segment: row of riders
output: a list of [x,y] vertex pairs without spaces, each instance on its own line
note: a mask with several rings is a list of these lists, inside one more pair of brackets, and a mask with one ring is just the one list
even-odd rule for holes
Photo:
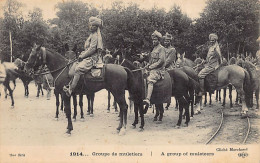
[[[96,17],[89,17],[89,23],[90,35],[86,41],[84,47],[85,51],[81,52],[76,60],[67,59],[58,53],[54,51],[37,45],[33,47],[24,69],[28,72],[33,68],[41,66],[48,68],[48,72],[53,76],[53,83],[56,93],[61,94],[64,102],[65,111],[68,121],[67,133],[70,134],[73,129],[71,118],[70,97],[77,94],[86,95],[93,94],[102,89],[106,89],[112,93],[120,108],[120,114],[119,112],[120,121],[117,129],[121,134],[125,133],[127,118],[127,106],[125,98],[125,90],[129,90],[130,99],[134,102],[135,120],[133,124],[134,128],[138,122],[138,113],[140,114],[141,120],[140,130],[143,130],[144,124],[144,116],[150,104],[155,104],[156,112],[154,119],[156,121],[159,115],[159,121],[161,121],[163,116],[163,103],[170,103],[171,97],[174,96],[179,105],[179,119],[176,127],[179,128],[182,120],[183,109],[185,109],[185,115],[186,119],[185,126],[188,126],[190,119],[189,110],[189,106],[192,106],[191,115],[193,117],[193,103],[199,103],[202,96],[206,91],[212,93],[217,90],[231,85],[235,87],[242,102],[242,107],[241,116],[246,116],[252,100],[253,91],[255,91],[257,99],[257,109],[258,107],[259,83],[257,75],[257,71],[259,71],[260,51],[257,52],[257,59],[256,66],[250,62],[246,61],[240,62],[241,66],[235,65],[227,65],[223,60],[218,42],[218,36],[213,33],[209,35],[210,44],[206,60],[198,60],[194,62],[179,56],[176,62],[176,50],[171,44],[172,36],[168,32],[164,37],[160,32],[156,31],[151,35],[153,46],[152,52],[145,56],[143,54],[138,61],[133,63],[124,58],[105,57],[107,64],[103,65],[100,61],[102,57],[103,44],[101,34],[102,20]],[[89,72],[93,73],[95,68],[100,70],[103,80],[94,80],[89,78]],[[65,54],[69,56],[76,56],[75,52],[70,49]],[[137,63],[145,61],[149,62],[143,67],[137,67]],[[121,65],[111,64],[108,63],[115,63],[114,59]],[[159,42],[164,38],[164,46]],[[260,42],[260,36],[257,41]],[[38,73],[42,75],[47,73]],[[194,102],[194,95],[196,97]]]

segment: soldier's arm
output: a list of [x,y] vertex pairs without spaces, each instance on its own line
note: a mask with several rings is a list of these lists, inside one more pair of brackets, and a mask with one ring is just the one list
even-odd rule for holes
[[90,56],[94,53],[96,52],[97,48],[97,40],[98,42],[97,36],[95,36],[91,38],[91,42],[89,48],[85,51],[82,52],[79,57],[82,58],[86,58]]
[[176,51],[175,49],[171,49],[167,58],[166,57],[166,62],[165,60],[166,64],[165,67],[169,67],[168,66],[175,61]]
[[153,70],[151,69],[155,69],[161,66],[165,63],[165,58],[166,52],[165,54],[165,49],[161,48],[159,52],[160,54],[159,53],[159,57],[158,61],[150,65],[149,68],[149,69]]

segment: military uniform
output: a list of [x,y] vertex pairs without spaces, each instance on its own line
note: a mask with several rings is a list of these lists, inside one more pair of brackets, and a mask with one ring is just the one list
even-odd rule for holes
[[216,44],[214,45],[209,48],[206,60],[207,62],[206,66],[200,71],[198,75],[200,79],[201,78],[204,79],[206,75],[210,74],[212,72],[219,67],[219,60],[221,56],[220,49],[218,45],[219,44]]
[[175,66],[176,55],[176,51],[174,47],[170,46],[167,48],[165,48],[166,53],[166,57],[165,66],[166,70],[170,70],[174,68]]
[[165,48],[160,44],[158,44],[153,50],[150,55],[149,62],[149,69],[151,70],[149,76],[147,78],[148,82],[149,84],[149,82],[154,84],[164,76],[165,70],[165,61],[166,55]]
[[98,40],[97,32],[91,34],[90,35],[86,41],[85,44],[85,51],[83,51],[80,55],[81,58],[86,58],[82,60],[84,61],[79,62],[75,69],[75,73],[80,74],[84,74],[92,68],[98,60],[97,46]]

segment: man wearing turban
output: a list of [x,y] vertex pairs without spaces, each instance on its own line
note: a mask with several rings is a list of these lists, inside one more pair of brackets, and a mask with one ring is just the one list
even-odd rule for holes
[[166,53],[166,57],[165,66],[166,70],[170,70],[174,68],[176,57],[176,52],[175,48],[171,45],[172,37],[172,35],[168,33],[166,33],[164,37],[164,44]]
[[[198,75],[200,80],[199,79],[201,91],[199,92],[199,96],[202,96],[204,93],[204,82],[205,76],[209,74],[219,67],[220,64],[221,62],[222,64],[222,58],[218,42],[217,43],[218,37],[216,34],[212,33],[209,36],[210,45],[209,48],[206,59],[207,64],[205,66],[205,68],[204,68],[200,71]],[[219,62],[220,60],[220,63]]]
[[67,96],[71,96],[71,94],[75,88],[80,78],[80,74],[84,74],[90,70],[97,62],[99,58],[98,51],[103,50],[103,44],[100,29],[102,26],[103,25],[102,20],[96,17],[90,17],[89,20],[89,29],[91,33],[85,43],[84,46],[85,51],[83,51],[80,55],[78,59],[78,63],[79,62],[75,69],[75,72],[74,77],[69,87],[70,88],[64,87],[64,91],[65,91]]
[[156,82],[164,77],[165,69],[165,61],[166,55],[165,48],[160,44],[160,40],[162,37],[161,33],[157,31],[154,31],[154,32],[151,37],[152,37],[153,45],[154,47],[149,57],[149,66],[147,67],[148,71],[150,71],[149,75],[147,78],[147,80],[148,86],[146,99],[143,101],[146,105],[150,105],[150,99],[153,91],[153,87]]

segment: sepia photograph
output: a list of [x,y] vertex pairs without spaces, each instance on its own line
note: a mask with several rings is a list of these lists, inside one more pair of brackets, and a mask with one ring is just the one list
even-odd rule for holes
[[260,122],[259,99],[260,77],[260,0],[89,0],[0,0],[0,163],[13,163],[100,162],[112,163],[123,162],[213,162],[260,163]]

